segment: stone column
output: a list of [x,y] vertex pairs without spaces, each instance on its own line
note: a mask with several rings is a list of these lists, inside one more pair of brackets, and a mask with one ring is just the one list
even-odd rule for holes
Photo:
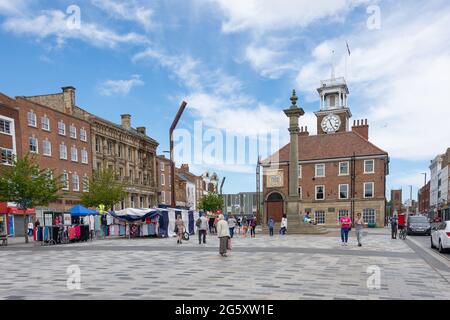
[[284,112],[290,121],[289,131],[290,133],[290,148],[289,171],[289,194],[287,202],[287,207],[288,229],[290,224],[299,222],[298,201],[299,201],[298,184],[298,146],[299,124],[299,117],[304,115],[304,110],[296,105],[298,99],[294,89],[291,99],[292,104],[289,109],[284,110]]

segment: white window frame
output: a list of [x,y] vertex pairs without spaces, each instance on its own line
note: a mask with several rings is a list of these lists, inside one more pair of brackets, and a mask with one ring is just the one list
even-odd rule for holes
[[67,160],[67,146],[64,144],[60,144],[59,150],[60,152],[60,159],[63,160]]
[[338,221],[340,224],[341,218],[345,216],[345,214],[349,214],[349,210],[347,209],[342,209],[338,210]]
[[[6,119],[0,118],[0,123],[3,123],[2,130],[0,130],[0,133],[11,136],[12,134],[12,129],[11,131],[12,125],[12,121]],[[8,131],[7,129],[8,127]]]
[[[52,148],[51,143],[48,139],[44,139],[46,140],[43,140],[43,155],[46,156],[52,156]],[[45,147],[47,146],[48,148]],[[48,151],[50,152],[45,152]]]
[[74,191],[78,191],[76,192],[80,191],[79,178],[78,174],[77,173],[73,173],[75,174],[72,174],[72,180],[71,178],[72,186],[72,190]]
[[[314,221],[319,225],[324,225],[326,222],[326,212],[323,210],[318,210],[314,212]],[[323,214],[323,222],[320,221],[322,221],[322,217],[320,220],[318,216]]]
[[[315,167],[315,176],[316,178],[321,177],[325,177],[326,175],[326,167],[324,163],[320,163],[322,164],[316,164]],[[319,177],[318,172],[318,170],[319,166],[323,166],[323,175],[320,175]]]
[[[71,149],[71,161],[74,162],[78,162],[78,148],[77,150],[76,146],[72,146]],[[75,153],[74,152],[75,149]],[[75,158],[74,156],[75,155]]]
[[[377,214],[375,209],[371,208],[364,208],[363,211],[362,216],[365,223],[376,223],[376,214]],[[373,213],[373,221],[370,219],[368,217],[372,216]]]
[[62,186],[62,190],[68,191],[69,189],[69,175],[65,170],[62,174],[61,178]]
[[1,152],[5,152],[5,161],[4,163],[0,155],[0,166],[1,165],[14,166],[14,158],[15,154],[13,149],[5,148],[0,147],[0,153],[1,155]]
[[[29,152],[35,154],[39,154],[39,146],[38,139],[34,137],[29,137],[28,143],[29,142],[28,148]],[[36,151],[31,151],[30,146],[31,146],[31,142],[32,138],[35,141],[36,145]]]
[[[371,174],[375,173],[375,160],[373,159],[369,160],[364,160],[364,174]],[[370,163],[368,162],[372,162],[372,171],[366,171],[366,163]]]
[[[325,185],[316,185],[315,188],[315,200],[317,201],[321,201],[325,200],[326,196],[325,189]],[[318,199],[317,196],[318,192],[317,191],[319,187],[322,187],[323,189],[323,199]]]
[[164,186],[165,184],[165,174],[163,173],[161,173],[161,185]]
[[64,136],[66,136],[66,124],[61,120],[59,121],[58,122],[58,134]]
[[33,111],[29,111],[27,114],[27,119],[28,125],[29,127],[33,127],[37,128],[37,116],[35,112]]
[[89,178],[86,173],[83,177],[83,192],[89,192]]
[[84,128],[80,128],[80,140],[84,142],[87,142],[87,130],[83,127]]
[[[374,182],[364,182],[363,187],[363,197],[367,199],[368,198],[374,198],[375,191],[374,188]],[[366,195],[366,185],[370,185],[368,184],[372,185],[372,196],[368,197]]]
[[[350,164],[349,166],[349,161],[342,161],[344,162],[339,162],[339,174],[337,175],[342,176],[347,176],[351,173],[348,172],[350,171],[349,168]],[[341,170],[341,164],[347,164],[347,173],[342,173]]]
[[165,171],[165,163],[163,162],[161,162],[161,171]]
[[88,164],[88,151],[86,149],[82,149],[81,152],[81,163],[86,164]]
[[41,126],[42,130],[47,131],[49,132],[50,130],[50,120],[47,115],[45,115],[41,117]]
[[300,163],[298,166],[298,178],[301,179],[302,179],[302,166]]
[[75,139],[77,139],[77,132],[76,128],[73,124],[69,126],[69,134],[70,138]]
[[[338,199],[349,199],[349,184],[339,184],[338,189]],[[346,194],[347,196],[345,198],[341,197],[341,187],[344,187],[342,186],[346,186]]]

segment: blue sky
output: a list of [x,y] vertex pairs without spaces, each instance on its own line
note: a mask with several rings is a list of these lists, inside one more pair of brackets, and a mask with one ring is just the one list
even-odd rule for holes
[[[333,49],[337,76],[346,76],[351,95],[349,101],[354,119],[368,118],[370,127],[370,140],[390,154],[391,162],[388,189],[404,187],[404,194],[409,194],[409,185],[414,185],[414,199],[431,159],[446,150],[450,139],[447,85],[450,81],[450,5],[448,1],[290,0],[231,0],[151,1],[87,0],[83,1],[43,0],[0,0],[0,91],[8,95],[34,95],[59,92],[62,86],[71,85],[77,88],[77,105],[117,123],[122,113],[132,113],[132,126],[146,126],[148,134],[160,142],[159,153],[168,149],[168,129],[181,101],[186,100],[189,105],[178,127],[193,133],[194,123],[201,121],[205,131],[212,128],[254,141],[256,136],[279,130],[281,146],[288,141],[287,120],[281,110],[289,105],[290,92],[295,88],[300,98],[299,103],[307,112],[300,122],[315,134],[315,115],[319,103],[316,89],[321,79],[329,78]],[[200,162],[191,164],[192,171],[199,174],[207,168],[227,177],[224,193],[255,190],[254,167],[249,159],[245,164],[228,165]],[[351,50],[345,70],[346,40]],[[217,131],[210,131],[210,136],[218,135]]]

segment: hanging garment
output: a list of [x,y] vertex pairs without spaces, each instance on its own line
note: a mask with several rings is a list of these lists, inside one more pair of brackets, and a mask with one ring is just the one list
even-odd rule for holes
[[155,235],[156,233],[156,226],[155,224],[152,224],[148,225],[148,234],[151,235]]
[[94,228],[96,231],[100,231],[101,229],[100,230],[101,224],[101,217],[99,216],[95,216],[94,221]]
[[107,221],[107,224],[108,226],[113,224],[113,217],[109,214],[108,213],[106,217]]
[[81,228],[78,224],[78,226],[75,226],[75,234],[76,238],[80,239],[81,233]]
[[88,216],[89,222],[89,230],[91,231],[95,230],[95,219],[93,215],[89,215],[91,216]]
[[119,235],[121,236],[125,236],[126,234],[126,229],[125,225],[120,225],[119,228]]
[[76,237],[75,228],[73,227],[69,227],[68,232],[69,240],[74,240]]

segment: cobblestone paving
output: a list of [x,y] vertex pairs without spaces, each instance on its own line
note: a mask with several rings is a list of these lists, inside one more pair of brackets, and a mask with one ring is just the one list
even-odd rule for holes
[[[450,278],[449,270],[438,269],[416,254],[405,241],[391,240],[387,234],[370,234],[365,237],[363,248],[358,248],[352,238],[348,247],[341,247],[338,238],[319,236],[289,236],[282,238],[259,235],[255,238],[233,238],[233,250],[226,259],[218,254],[218,239],[209,236],[207,245],[199,245],[196,236],[178,246],[175,239],[117,239],[50,247],[0,248],[0,267],[4,275],[0,280],[0,299],[229,299],[450,299],[448,289]],[[66,283],[68,276],[66,272],[69,265],[78,265],[81,270],[81,290],[69,290]],[[368,289],[367,284],[369,266],[378,266],[381,272],[381,285],[379,289]]]

